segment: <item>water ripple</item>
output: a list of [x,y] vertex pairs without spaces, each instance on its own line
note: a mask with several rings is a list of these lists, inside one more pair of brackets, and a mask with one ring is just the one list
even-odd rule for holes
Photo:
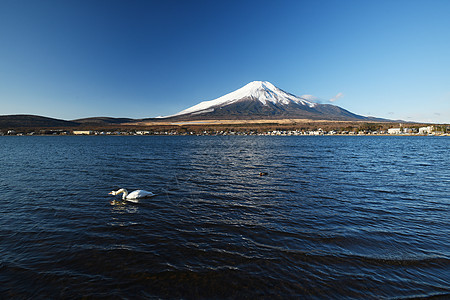
[[[96,298],[118,299],[177,298],[195,299],[226,298],[365,298],[450,297],[450,242],[449,203],[450,162],[447,158],[450,141],[444,138],[422,137],[125,137],[1,137],[0,153],[2,201],[0,205],[0,294],[5,298]],[[107,192],[120,187],[151,190],[159,195],[135,204],[118,200],[111,205]]]

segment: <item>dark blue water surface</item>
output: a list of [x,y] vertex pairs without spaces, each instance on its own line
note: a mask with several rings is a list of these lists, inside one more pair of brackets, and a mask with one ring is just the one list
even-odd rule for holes
[[[90,137],[56,136],[52,137],[0,137],[0,298],[22,299],[75,298],[135,299],[158,298],[369,298],[450,297],[450,139],[445,137],[153,137]],[[159,196],[134,203],[116,201],[113,206],[108,192],[119,188],[151,190]]]

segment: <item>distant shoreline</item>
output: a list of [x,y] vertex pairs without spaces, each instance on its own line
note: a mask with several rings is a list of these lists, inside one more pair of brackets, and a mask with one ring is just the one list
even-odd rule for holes
[[72,121],[64,123],[57,120],[33,116],[7,116],[0,123],[0,135],[298,135],[341,135],[345,136],[354,135],[406,136],[427,135],[445,135],[450,134],[450,124],[436,124],[399,122],[395,121],[389,122],[325,120],[297,119],[269,119],[247,120],[208,120],[176,121],[172,122],[155,120],[120,122],[116,119],[101,118],[101,122],[92,120],[76,123]]
[[326,133],[318,134],[310,132],[302,133],[279,131],[281,132],[273,132],[251,133],[240,132],[218,133],[185,133],[167,132],[147,133],[127,132],[121,131],[123,132],[113,132],[109,133],[97,132],[93,132],[89,134],[76,134],[68,132],[52,133],[54,134],[46,133],[20,133],[0,134],[1,137],[15,137],[19,136],[23,137],[28,136],[44,136],[48,137],[51,136],[56,137],[60,136],[81,137],[118,136],[270,136],[281,136],[286,137],[286,136],[309,137],[313,136],[316,137],[327,137],[331,136],[340,137],[360,137],[364,136],[377,137],[439,137],[450,136],[450,133],[434,134],[416,134],[412,133],[398,134],[392,134],[350,133],[346,134],[340,133]]

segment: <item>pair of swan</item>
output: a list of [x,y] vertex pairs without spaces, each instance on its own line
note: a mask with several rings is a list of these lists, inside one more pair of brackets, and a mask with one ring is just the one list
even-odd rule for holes
[[118,195],[122,194],[122,200],[127,200],[133,202],[138,202],[137,199],[147,198],[155,196],[157,196],[153,193],[148,191],[142,190],[136,190],[130,193],[129,194],[126,189],[122,188],[116,191],[112,191],[108,194],[113,195]]

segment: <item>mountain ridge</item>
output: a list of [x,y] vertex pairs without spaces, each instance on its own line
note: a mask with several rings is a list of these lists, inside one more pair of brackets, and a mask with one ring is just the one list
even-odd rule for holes
[[312,101],[312,95],[296,96],[281,89],[266,81],[253,81],[232,92],[213,100],[205,101],[199,103],[175,114],[158,118],[161,120],[179,120],[186,121],[191,120],[214,119],[262,119],[293,118],[319,120],[367,121],[389,121],[384,119],[358,115],[335,105],[329,104],[322,104]]
[[167,122],[213,120],[262,120],[297,119],[331,121],[358,121],[381,122],[393,122],[386,119],[361,116],[335,105],[314,102],[315,97],[310,95],[296,96],[280,89],[267,81],[252,81],[244,86],[217,99],[201,102],[175,114],[164,117],[135,119],[129,118],[97,117],[83,118],[69,121],[33,115],[6,115],[0,116],[0,128],[4,129],[10,127],[18,128],[23,127],[34,127],[38,128],[51,127],[77,127],[119,125],[142,125],[160,122]]

